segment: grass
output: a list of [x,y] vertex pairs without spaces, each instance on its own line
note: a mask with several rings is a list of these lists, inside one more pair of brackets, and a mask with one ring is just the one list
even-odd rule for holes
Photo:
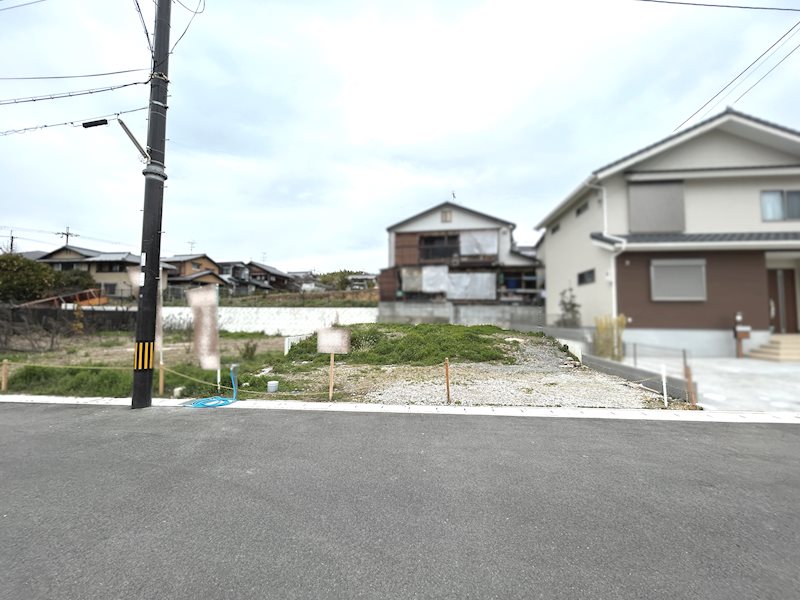
[[[351,364],[374,365],[403,365],[426,366],[442,364],[447,357],[454,362],[515,362],[514,353],[519,343],[505,341],[508,332],[493,326],[463,326],[443,324],[404,325],[388,324],[351,325],[351,353],[336,359]],[[281,393],[304,392],[324,392],[311,374],[328,365],[329,356],[316,352],[316,335],[294,345],[286,357],[281,351],[255,352],[255,344],[247,344],[262,334],[222,334],[226,337],[244,340],[244,345],[234,350],[235,355],[222,355],[221,365],[238,364],[240,389],[245,397],[247,392],[266,392],[267,381],[278,380]],[[9,392],[51,395],[121,397],[131,396],[132,372],[128,366],[111,369],[97,369],[108,365],[86,362],[59,368],[26,366],[15,370],[9,378]],[[195,364],[185,362],[177,365],[171,364],[167,367],[176,373],[165,373],[165,393],[170,396],[175,387],[184,387],[183,398],[216,395],[216,372],[203,370]],[[229,386],[230,380],[227,369],[223,367],[222,384]],[[260,374],[267,364],[272,368],[271,373]],[[158,376],[154,375],[154,394],[157,389]],[[223,390],[223,395],[230,395],[230,391]],[[183,375],[199,381],[187,380]]]
[[[498,335],[504,330],[493,326],[465,326],[442,324],[400,325],[396,324],[351,325],[351,351],[344,359],[347,363],[380,365],[399,364],[427,366],[443,363],[445,358],[455,361],[472,362],[514,362],[511,352],[516,345],[502,341]],[[328,358],[316,352],[317,339],[314,335],[292,346],[288,355],[291,360],[324,363]]]

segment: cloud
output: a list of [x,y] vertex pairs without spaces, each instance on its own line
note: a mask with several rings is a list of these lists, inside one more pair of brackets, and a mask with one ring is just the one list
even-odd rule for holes
[[[280,269],[379,269],[387,263],[386,226],[452,197],[467,206],[516,222],[519,242],[535,240],[533,225],[593,169],[664,137],[792,25],[792,15],[657,5],[629,1],[537,3],[522,0],[407,2],[229,0],[210,4],[194,21],[171,58],[163,253],[186,253],[189,240],[216,259],[266,258]],[[102,129],[66,127],[0,138],[3,179],[3,225],[60,232],[67,225],[86,236],[139,245],[143,183],[137,152],[114,122]],[[148,66],[148,52],[142,28],[131,4],[86,0],[80,3],[43,3],[5,12],[8,33],[0,41],[0,51],[15,57],[19,75],[104,71]],[[0,107],[0,129],[78,119],[146,105],[146,85],[68,100]],[[794,105],[800,85],[793,76],[792,57],[742,100],[737,108],[791,127],[800,126]],[[97,80],[0,82],[0,99],[135,80],[140,74]],[[122,116],[140,141],[146,140],[146,113]],[[173,43],[186,26],[190,14],[173,3]],[[140,2],[149,27],[153,19],[153,3]]]

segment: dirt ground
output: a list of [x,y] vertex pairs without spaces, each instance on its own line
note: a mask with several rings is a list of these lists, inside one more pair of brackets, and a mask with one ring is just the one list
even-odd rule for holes
[[[509,338],[519,343],[515,364],[479,363],[450,363],[450,402],[460,405],[545,406],[640,408],[660,408],[664,406],[658,395],[633,383],[583,367],[546,338]],[[338,356],[335,367],[335,400],[388,404],[446,404],[448,399],[444,365],[426,367],[402,365],[364,365],[348,364],[346,356]],[[62,365],[98,363],[110,366],[127,366],[133,362],[134,337],[124,334],[78,335],[60,340],[59,349],[52,351],[11,355],[11,371],[23,364]],[[247,397],[282,398],[292,397],[305,400],[328,400],[329,367],[311,367],[294,372],[271,375],[270,365],[264,364],[263,376],[241,389]],[[221,356],[239,356],[248,342],[257,344],[257,352],[283,351],[284,338],[263,336],[240,338],[220,337]],[[165,364],[196,363],[191,336],[185,332],[166,335],[164,349]],[[266,381],[278,378],[283,381],[279,396],[266,394]],[[670,402],[670,408],[687,408],[684,402]]]

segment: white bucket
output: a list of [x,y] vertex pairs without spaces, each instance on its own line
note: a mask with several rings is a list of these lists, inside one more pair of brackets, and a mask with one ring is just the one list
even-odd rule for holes
[[279,391],[278,390],[278,386],[279,382],[274,380],[267,382],[267,392],[271,393]]

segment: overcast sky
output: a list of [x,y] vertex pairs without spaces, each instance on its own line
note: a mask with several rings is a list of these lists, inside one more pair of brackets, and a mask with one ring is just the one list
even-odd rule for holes
[[[594,169],[666,136],[800,20],[800,12],[756,11],[678,6],[628,0],[550,2],[487,0],[368,1],[346,0],[208,0],[206,10],[196,17],[171,57],[162,256],[202,251],[216,260],[258,260],[285,270],[381,269],[387,262],[387,226],[455,196],[457,203],[516,223],[515,240],[521,244],[535,242],[534,225]],[[139,252],[144,181],[139,154],[114,121],[107,126],[88,129],[65,126],[0,137],[1,235],[13,228],[19,250],[52,250],[64,242],[52,233],[69,229],[82,235],[73,244],[98,249]],[[0,77],[68,75],[139,69],[136,73],[85,79],[0,81],[0,100],[146,81],[150,62],[147,40],[132,0],[49,0],[3,11],[30,0],[0,0]],[[737,102],[733,102],[800,41],[800,32],[786,42],[766,64],[708,114],[714,114],[733,104],[735,109],[800,130],[800,50]],[[0,131],[85,119],[146,106],[149,89],[144,84],[109,92],[33,103],[0,105]],[[142,143],[146,140],[146,112],[121,115]],[[184,30],[192,13],[173,3],[172,43]],[[153,30],[154,1],[139,0],[148,29]],[[748,1],[749,5],[799,7],[792,0]],[[193,9],[197,0],[181,0]]]

